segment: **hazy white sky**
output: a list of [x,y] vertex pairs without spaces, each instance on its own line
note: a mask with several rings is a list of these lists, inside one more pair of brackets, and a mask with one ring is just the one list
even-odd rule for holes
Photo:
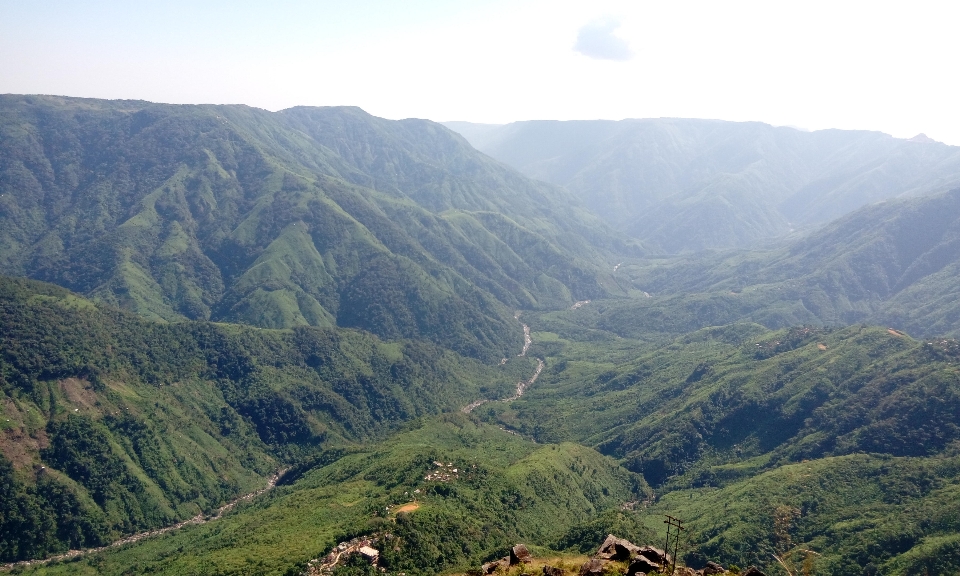
[[241,103],[273,110],[299,105],[357,105],[378,116],[501,123],[529,119],[578,119],[674,116],[758,121],[809,128],[874,129],[905,138],[920,133],[960,146],[960,113],[957,105],[960,1],[910,2],[777,1],[743,2],[501,0],[444,2],[432,0],[271,1],[56,1],[0,0],[0,92],[139,99],[177,103]]

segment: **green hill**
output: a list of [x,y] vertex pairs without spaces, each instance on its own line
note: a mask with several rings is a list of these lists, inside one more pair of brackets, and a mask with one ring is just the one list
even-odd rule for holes
[[302,325],[357,327],[387,338],[425,338],[472,356],[496,360],[521,344],[512,318],[514,309],[557,308],[579,299],[622,293],[608,272],[616,253],[638,251],[608,230],[561,189],[530,180],[474,151],[463,139],[439,125],[424,120],[386,121],[354,108],[297,108],[275,113],[242,106],[175,106],[143,102],[0,95],[0,272],[45,280],[150,318],[230,321],[277,329]]
[[268,474],[292,461],[298,462],[319,450],[379,438],[406,422],[426,415],[455,410],[480,397],[508,396],[519,379],[533,370],[533,361],[521,357],[495,369],[422,341],[383,342],[367,333],[342,329],[301,327],[290,330],[268,330],[203,322],[159,323],[85,300],[53,285],[0,277],[0,386],[3,390],[0,441],[0,560],[8,561],[42,556],[71,547],[102,545],[124,534],[161,526],[213,510],[229,499],[262,486]]
[[775,569],[770,552],[787,553],[798,563],[803,549],[815,549],[817,573],[854,574],[872,564],[897,575],[960,565],[954,546],[960,402],[959,344],[947,339],[918,341],[886,328],[768,330],[753,323],[699,330],[664,346],[584,330],[576,340],[542,330],[556,313],[525,314],[535,331],[530,353],[547,361],[537,384],[512,403],[487,403],[468,416],[456,412],[476,397],[504,397],[534,363],[520,358],[494,368],[420,341],[383,342],[359,331],[305,327],[276,331],[202,322],[158,323],[84,300],[57,286],[7,278],[0,285],[4,332],[0,370],[5,395],[0,470],[2,549],[7,560],[112,542],[118,536],[204,513],[261,484],[270,471],[292,465],[280,486],[216,521],[31,570],[39,573],[292,574],[339,542],[361,535],[390,534],[398,540],[383,553],[389,571],[423,575],[472,568],[518,542],[553,550],[589,551],[611,530],[641,542],[659,542],[662,512],[681,516],[690,528],[684,558],[693,565],[710,560]]
[[[435,122],[377,119],[356,108],[294,108],[274,113],[242,106],[173,106],[142,102],[0,95],[0,272],[33,278],[0,277],[0,562],[43,557],[72,548],[106,546],[122,537],[210,514],[285,469],[277,487],[230,509],[223,517],[67,560],[13,568],[20,572],[86,574],[297,574],[337,543],[361,536],[378,537],[385,570],[416,576],[473,569],[521,541],[542,552],[589,552],[611,531],[640,543],[662,543],[662,513],[680,515],[690,528],[682,557],[695,566],[710,560],[777,570],[772,553],[797,564],[808,548],[817,574],[954,573],[960,566],[956,497],[960,471],[960,317],[957,305],[959,190],[936,192],[960,176],[956,148],[862,132],[803,132],[759,124],[677,120],[518,124],[495,128],[462,127],[553,185],[533,180],[474,150],[464,139]],[[802,226],[809,234],[766,243],[762,249],[654,256],[621,232],[669,252],[755,244],[788,232]],[[462,413],[474,400],[510,398],[537,369],[536,383],[508,402],[488,402]],[[519,318],[532,329],[532,346],[523,357]],[[366,575],[370,566],[354,565],[334,576]]]
[[447,123],[468,138],[478,149],[532,177],[566,187],[610,225],[668,253],[727,248],[755,248],[763,240],[820,225],[870,203],[899,196],[943,191],[960,184],[960,149],[938,143],[901,140],[877,132],[828,130],[809,132],[752,122],[660,118],[613,121],[532,121],[496,126]]
[[702,254],[624,264],[617,272],[654,297],[621,301],[598,302],[594,308],[556,314],[569,322],[635,337],[660,331],[675,335],[702,327],[747,320],[775,328],[807,323],[837,326],[858,322],[891,326],[918,336],[957,335],[960,330],[957,290],[960,225],[960,188],[944,194],[881,203],[862,208],[801,239],[764,251],[734,251]]
[[657,501],[639,516],[648,529],[662,532],[662,513],[679,516],[688,523],[685,560],[701,567],[708,559],[744,567],[753,563],[775,573],[780,570],[771,554],[787,554],[798,571],[808,548],[816,552],[814,574],[861,574],[871,564],[889,574],[953,573],[958,567],[956,491],[960,478],[956,455],[960,440],[960,343],[952,339],[916,340],[894,330],[858,326],[832,330],[805,327],[772,332],[752,323],[703,329],[661,347],[613,338],[575,341],[546,332],[534,332],[534,353],[545,354],[547,366],[533,389],[514,403],[485,405],[474,413],[479,417],[544,442],[578,442],[618,459],[627,468],[644,475],[657,492]]
[[[110,552],[36,570],[44,574],[116,574],[161,572],[167,574],[296,574],[312,559],[326,554],[336,543],[363,534],[390,534],[391,539],[381,549],[382,565],[393,573],[432,574],[456,568],[463,570],[500,555],[516,542],[552,542],[583,525],[611,530],[616,524],[616,511],[622,503],[643,497],[646,489],[640,478],[592,450],[573,444],[540,446],[489,426],[479,426],[461,414],[428,421],[381,444],[359,449],[297,475],[295,481],[214,523],[194,527]],[[442,468],[444,480],[433,476]]]
[[[525,542],[541,554],[554,550],[591,551],[609,531],[639,542],[660,542],[664,512],[684,518],[688,530],[681,557],[694,566],[709,561],[778,570],[771,554],[777,553],[799,568],[807,549],[814,550],[813,573],[847,575],[879,567],[884,574],[951,573],[960,563],[956,547],[958,414],[960,345],[955,341],[919,342],[886,329],[859,327],[830,331],[805,328],[773,332],[754,325],[735,325],[694,332],[667,346],[653,348],[625,340],[588,343],[536,332],[534,350],[547,356],[547,368],[529,393],[509,404],[486,404],[471,415],[454,414],[423,420],[385,441],[318,453],[300,461],[277,489],[213,522],[73,560],[32,569],[36,573],[294,574],[338,542],[362,535],[393,538],[381,548],[384,565],[391,573],[429,574],[468,569],[500,555],[514,542]],[[508,429],[476,423],[478,418]]]
[[960,462],[956,455],[940,458],[898,458],[859,454],[787,465],[721,488],[695,488],[668,493],[658,502],[648,520],[655,527],[657,511],[684,517],[691,531],[685,544],[687,560],[701,566],[708,559],[721,559],[727,565],[758,565],[775,574],[783,571],[771,555],[778,554],[800,574],[806,562],[812,574],[861,575],[865,573],[894,574],[955,574],[960,568],[960,547],[958,543],[960,508]]
[[[755,325],[734,325],[691,333],[667,346],[638,351],[617,362],[595,351],[605,344],[578,344],[557,340],[540,350],[546,353],[547,367],[532,391],[514,403],[484,406],[477,414],[498,420],[524,434],[549,441],[578,441],[622,459],[627,467],[643,474],[652,485],[662,486],[673,477],[685,474],[696,478],[692,482],[708,485],[725,482],[727,470],[710,470],[709,466],[760,458],[765,465],[860,452],[905,456],[939,455],[960,438],[960,378],[956,368],[958,344],[955,340],[917,341],[893,330],[856,326],[833,331],[806,327],[772,332]],[[551,342],[550,334],[535,334],[535,340]]]

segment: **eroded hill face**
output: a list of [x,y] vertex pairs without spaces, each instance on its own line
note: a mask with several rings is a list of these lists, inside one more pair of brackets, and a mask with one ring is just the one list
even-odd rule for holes
[[6,96],[0,99],[0,271],[49,281],[153,319],[215,319],[273,328],[303,325],[358,327],[388,338],[423,337],[473,356],[499,358],[518,342],[511,318],[513,309],[562,306],[574,300],[621,292],[602,264],[616,252],[632,250],[558,188],[536,183],[484,157],[444,127],[422,120],[385,121],[353,108],[293,109],[278,114],[239,106],[170,106],[142,102]]

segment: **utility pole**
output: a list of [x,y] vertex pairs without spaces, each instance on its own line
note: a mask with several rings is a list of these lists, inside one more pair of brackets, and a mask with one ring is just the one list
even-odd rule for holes
[[669,555],[669,548],[672,537],[674,546],[673,560],[670,573],[672,576],[675,572],[681,532],[686,529],[682,526],[683,521],[670,515],[665,515],[667,519],[663,521],[667,526],[666,545],[665,543],[664,553]]

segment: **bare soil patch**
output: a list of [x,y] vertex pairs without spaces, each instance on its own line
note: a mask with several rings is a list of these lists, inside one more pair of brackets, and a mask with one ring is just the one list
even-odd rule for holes
[[93,409],[96,405],[97,401],[92,384],[86,381],[74,378],[68,378],[58,382],[60,389],[73,406],[88,409]]

